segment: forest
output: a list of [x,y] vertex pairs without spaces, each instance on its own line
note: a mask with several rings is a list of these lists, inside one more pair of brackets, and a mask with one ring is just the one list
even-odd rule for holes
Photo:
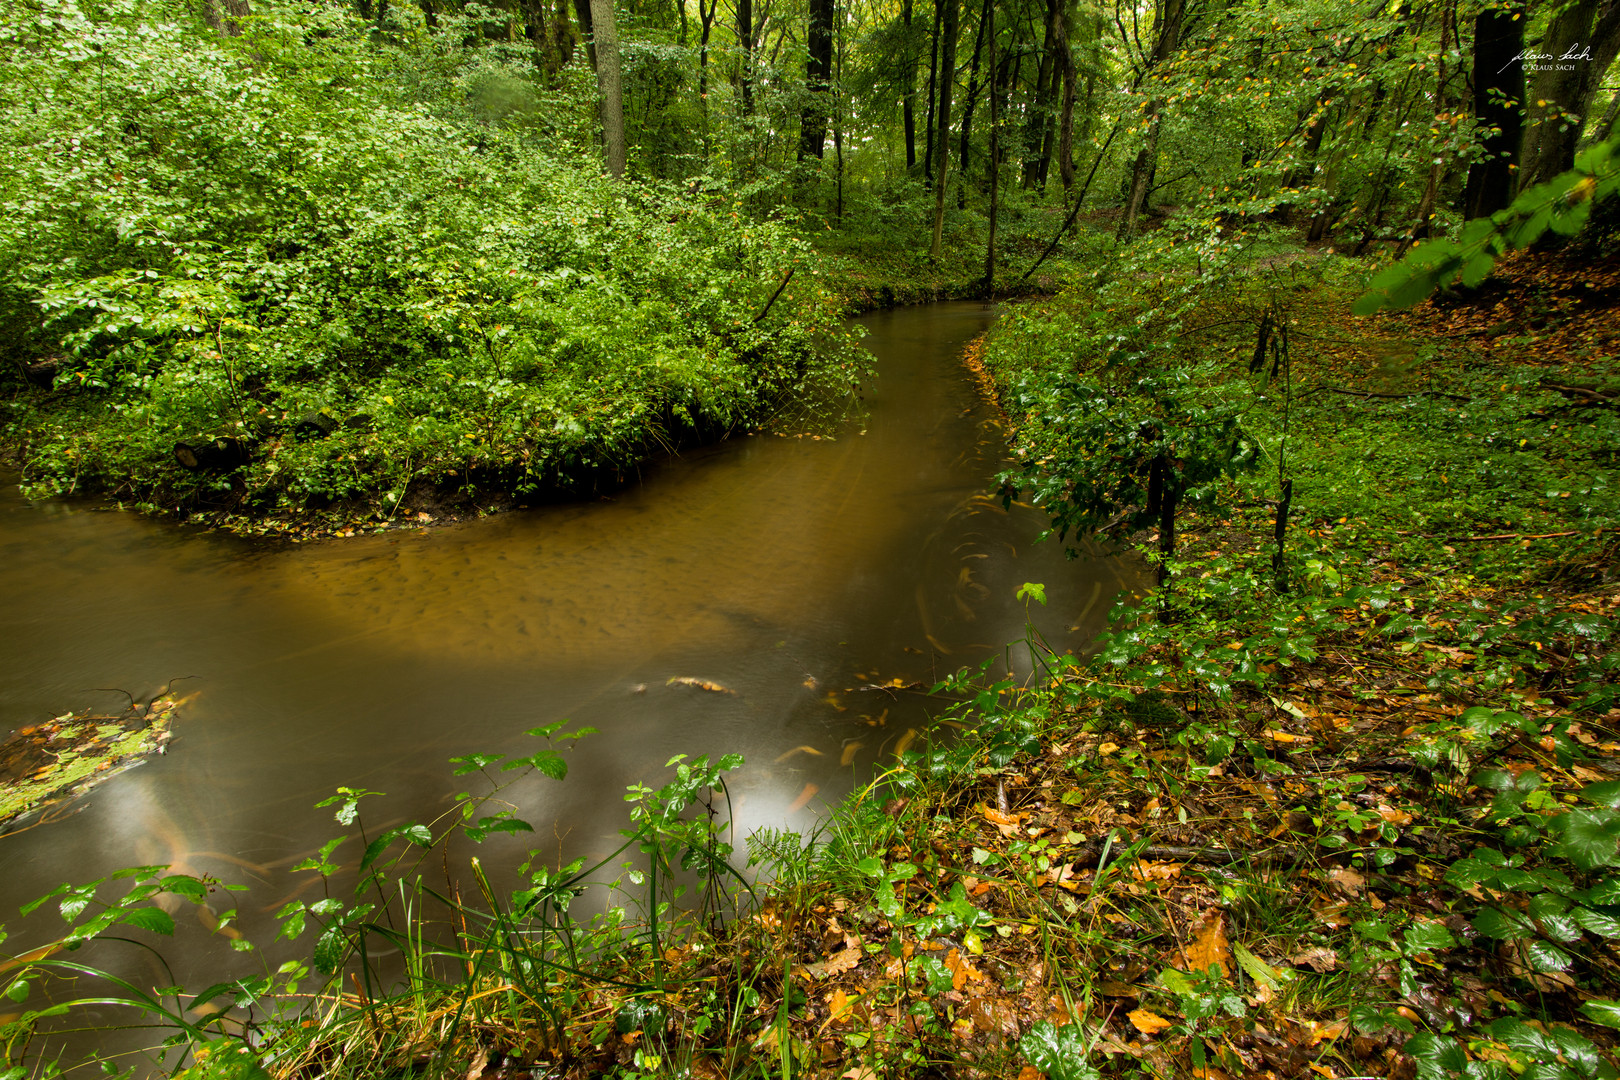
[[[594,866],[542,853],[489,873],[467,847],[536,831],[504,797],[516,777],[563,782],[581,728],[545,723],[530,755],[457,757],[451,810],[367,829],[365,787],[323,801],[342,834],[294,868],[320,885],[275,912],[301,959],[272,960],[214,909],[234,884],[156,864],[57,888],[0,929],[0,1080],[101,1073],[215,1078],[888,1077],[1339,1077],[1610,1080],[1620,1071],[1620,141],[1620,2],[1607,0],[726,0],[59,0],[8,0],[0,25],[0,468],[28,502],[137,510],[175,528],[310,545],[612,496],[668,456],[752,435],[848,440],[877,374],[852,316],[944,299],[997,305],[960,360],[1000,419],[1006,458],[984,501],[1039,510],[1051,545],[1104,547],[1143,571],[1082,655],[1053,647],[1033,625],[1046,585],[1017,590],[1030,625],[1007,652],[921,687],[948,736],[901,740],[815,828],[737,835],[723,811],[741,755],[679,757],[628,793],[624,847]],[[206,988],[141,984],[96,959],[116,941],[161,953],[179,910],[203,905],[235,968]],[[65,796],[51,739],[89,738],[71,712],[0,743],[6,828]],[[139,754],[161,753],[180,705],[155,698],[98,728],[103,743],[154,727]],[[98,1051],[94,1032],[156,1028],[139,1053]],[[616,906],[591,919],[569,905],[610,879]],[[94,1033],[82,1066],[51,1040],[73,1026]],[[719,697],[728,687],[685,675],[669,682]]]

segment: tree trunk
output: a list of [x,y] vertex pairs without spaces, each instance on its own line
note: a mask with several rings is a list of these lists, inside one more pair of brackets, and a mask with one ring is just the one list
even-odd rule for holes
[[1055,46],[1061,20],[1060,0],[1047,0],[1043,47],[1037,73],[1034,97],[1025,128],[1022,186],[1027,189],[1034,185],[1040,174],[1041,149],[1051,113],[1051,101],[1056,68],[1056,51]]
[[203,0],[203,17],[206,24],[217,33],[227,36],[238,36],[241,32],[240,22],[252,14],[247,0]]
[[936,96],[941,21],[943,12],[942,5],[943,0],[934,0],[934,17],[931,36],[930,65],[927,87],[927,95],[928,101],[925,128],[924,178],[933,176],[933,160],[935,140]]
[[1059,59],[1061,64],[1062,94],[1057,153],[1060,179],[1066,198],[1071,191],[1075,177],[1075,167],[1073,157],[1073,133],[1074,111],[1077,93],[1077,73],[1067,26],[1065,25]]
[[812,156],[820,160],[824,154],[828,119],[825,97],[830,83],[832,68],[832,40],[835,0],[810,0],[809,17],[808,55],[806,67],[806,88],[811,97],[801,113],[800,161]]
[[1526,12],[1522,3],[1515,7],[1484,10],[1475,18],[1473,89],[1474,117],[1482,128],[1493,129],[1484,141],[1485,158],[1471,165],[1465,190],[1464,209],[1466,219],[1488,216],[1512,203],[1523,130],[1521,109],[1526,95],[1522,53]]
[[1575,152],[1586,117],[1605,74],[1620,47],[1620,0],[1577,0],[1555,17],[1538,50],[1552,57],[1537,74],[1529,93],[1530,125],[1523,148],[1520,188],[1549,180],[1573,167]]
[[587,56],[593,72],[598,71],[598,63],[594,35],[591,0],[573,0],[578,27],[586,47]]
[[627,153],[624,122],[619,48],[612,0],[590,0],[592,35],[596,56],[599,107],[603,136],[604,161],[609,175],[621,179],[626,171]]
[[991,74],[990,98],[991,120],[989,150],[987,158],[989,197],[990,202],[984,280],[984,293],[986,300],[994,296],[996,242],[998,206],[1000,99],[996,76],[996,47],[993,3],[987,1],[986,8],[990,46],[989,63]]
[[[979,88],[980,57],[988,26],[991,20],[994,0],[985,0],[980,17],[970,69],[968,97],[964,105],[959,146],[958,178],[965,177],[969,166],[970,136],[972,120]],[[965,183],[959,183],[959,208],[965,207],[966,189]]]
[[946,196],[946,185],[952,97],[954,77],[959,0],[944,0],[942,61],[940,67],[938,123],[938,159],[935,188],[935,205],[932,242],[930,258],[938,262],[942,254],[942,235]]
[[[1152,97],[1145,108],[1145,120],[1148,130],[1147,141],[1134,160],[1127,204],[1119,226],[1118,239],[1123,242],[1132,236],[1148,192],[1157,155],[1157,144],[1160,130],[1159,117],[1163,101]],[[1184,10],[1184,0],[1168,0],[1156,13],[1158,37],[1147,65],[1147,71],[1166,61],[1177,47]]]
[[[753,110],[753,19],[752,0],[736,0],[736,31],[740,52],[740,71],[739,86],[742,113],[749,116]],[[684,0],[677,0],[678,3],[684,4]]]
[[905,38],[905,47],[901,62],[903,75],[902,107],[907,169],[908,173],[916,168],[915,107],[916,85],[916,59],[912,51],[913,0],[904,0],[902,14]]

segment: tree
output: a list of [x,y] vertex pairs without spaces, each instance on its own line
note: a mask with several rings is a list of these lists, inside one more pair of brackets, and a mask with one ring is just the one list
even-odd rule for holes
[[1525,93],[1523,49],[1526,10],[1521,2],[1506,7],[1485,9],[1476,16],[1474,29],[1473,102],[1475,120],[1486,133],[1483,143],[1484,157],[1470,167],[1465,194],[1465,216],[1471,219],[1490,215],[1508,206],[1514,197],[1522,131],[1522,109]]
[[599,97],[599,111],[603,142],[604,160],[608,173],[615,178],[622,178],[626,169],[627,160],[620,63],[620,52],[612,0],[590,0],[592,32]]
[[801,113],[801,136],[798,156],[801,161],[811,156],[819,159],[823,157],[827,131],[828,117],[825,99],[832,75],[833,39],[836,0],[809,0],[808,53],[806,67],[806,88],[808,99]]
[[942,255],[942,237],[945,206],[949,142],[959,0],[943,0],[943,53],[939,83],[938,136],[938,159],[935,186],[935,203],[932,240],[930,257],[937,261]]
[[1572,167],[1584,124],[1606,72],[1620,50],[1620,0],[1576,0],[1557,12],[1538,50],[1554,59],[1542,63],[1529,93],[1530,127],[1526,134],[1520,178],[1520,190],[1549,180]]
[[[1145,202],[1158,151],[1163,102],[1157,95],[1151,96],[1144,110],[1144,121],[1147,131],[1145,143],[1137,154],[1132,166],[1127,204],[1117,234],[1121,240],[1129,239],[1135,230],[1136,220]],[[1168,62],[1178,46],[1184,10],[1184,0],[1167,0],[1155,11],[1155,28],[1157,35],[1153,51],[1147,63],[1148,77],[1152,78],[1153,70]]]

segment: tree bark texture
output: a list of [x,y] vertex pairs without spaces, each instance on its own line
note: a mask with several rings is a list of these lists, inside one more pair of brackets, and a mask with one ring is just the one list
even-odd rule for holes
[[1620,49],[1620,0],[1578,0],[1555,17],[1537,51],[1552,56],[1534,78],[1528,95],[1529,127],[1523,147],[1519,189],[1548,180],[1573,167],[1575,153],[1586,118],[1606,71]]
[[[1118,234],[1120,240],[1128,240],[1134,233],[1137,220],[1147,196],[1156,159],[1160,126],[1159,117],[1163,102],[1157,98],[1151,98],[1145,109],[1145,122],[1148,129],[1146,142],[1137,155],[1132,168],[1130,189],[1124,214],[1121,219]],[[1147,66],[1148,71],[1167,61],[1177,47],[1184,10],[1184,0],[1169,0],[1159,11],[1158,36]]]
[[943,221],[945,209],[949,138],[951,119],[952,92],[954,84],[955,60],[959,0],[943,0],[944,10],[942,24],[943,41],[939,83],[938,132],[937,144],[938,158],[935,186],[935,205],[932,241],[930,253],[932,259],[937,260],[941,257]]
[[604,161],[609,175],[621,179],[626,171],[627,155],[624,121],[619,48],[612,0],[590,0],[599,100],[599,107],[603,136]]
[[832,53],[835,0],[810,0],[809,15],[808,57],[806,67],[806,88],[810,97],[801,114],[801,133],[799,161],[808,157],[823,158],[828,116],[825,101],[832,73]]

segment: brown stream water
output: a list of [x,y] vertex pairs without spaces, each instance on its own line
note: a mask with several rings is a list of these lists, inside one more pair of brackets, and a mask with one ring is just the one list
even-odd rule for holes
[[[142,697],[176,676],[197,698],[182,710],[171,751],[91,792],[75,815],[0,839],[0,916],[17,948],[44,932],[24,929],[16,908],[65,881],[86,881],[127,865],[162,863],[252,887],[236,898],[250,939],[267,946],[276,935],[269,914],[314,876],[288,869],[342,829],[314,803],[344,784],[388,793],[364,805],[369,828],[435,817],[469,781],[451,777],[450,756],[539,750],[525,730],[563,717],[601,731],[569,747],[568,779],[521,784],[514,795],[537,834],[482,854],[486,865],[535,845],[577,856],[611,852],[626,821],[625,785],[664,783],[671,755],[741,753],[748,760],[731,785],[741,833],[763,826],[805,828],[944,704],[913,693],[861,688],[895,679],[929,684],[949,671],[999,655],[1025,632],[1020,583],[1045,582],[1050,606],[1034,613],[1049,642],[1079,652],[1100,627],[1115,592],[1138,579],[1117,559],[1066,560],[1056,542],[1032,543],[1045,521],[1034,509],[1003,510],[989,495],[1005,439],[958,362],[960,349],[994,314],[980,304],[940,304],[862,318],[880,367],[866,417],[833,440],[746,437],[655,464],[641,482],[604,501],[519,512],[445,528],[275,548],[123,514],[0,495],[0,728],[16,728],[71,708],[116,711],[124,699],[91,688],[124,687]],[[199,926],[185,924],[165,954],[188,987],[251,972]],[[728,696],[668,682],[680,676],[710,680],[736,691]],[[166,981],[147,961],[125,972],[153,986]]]

